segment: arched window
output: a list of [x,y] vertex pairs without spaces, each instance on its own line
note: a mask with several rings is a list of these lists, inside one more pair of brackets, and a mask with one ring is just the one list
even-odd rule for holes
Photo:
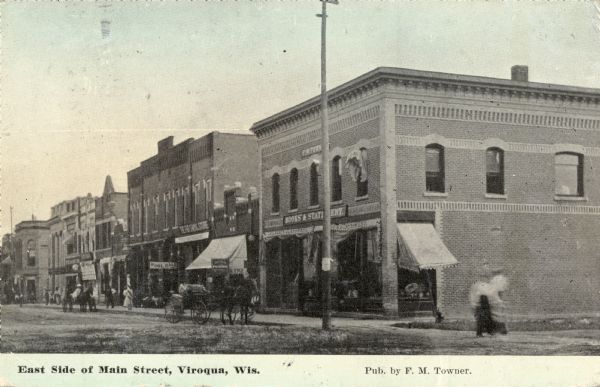
[[279,212],[280,204],[280,187],[279,174],[275,173],[272,177],[272,212],[275,213]]
[[504,151],[498,148],[488,148],[486,151],[486,193],[495,194],[505,194],[504,181]]
[[310,205],[318,205],[319,201],[318,174],[318,170],[317,163],[312,163],[310,167],[310,199],[309,201]]
[[290,172],[289,180],[290,184],[290,193],[289,206],[291,210],[294,210],[298,208],[298,170],[294,167]]
[[331,199],[333,202],[342,200],[342,162],[340,156],[334,156],[332,163],[331,171],[332,181],[331,187],[332,191],[332,197]]
[[366,148],[361,148],[360,151],[361,162],[361,166],[358,171],[357,184],[357,192],[356,197],[362,197],[368,195],[368,154]]
[[565,196],[583,196],[584,192],[583,181],[583,155],[575,153],[564,152],[555,154],[555,191],[556,195]]
[[444,154],[444,148],[438,144],[431,144],[426,146],[426,191],[431,192],[438,192],[442,193],[445,192]]

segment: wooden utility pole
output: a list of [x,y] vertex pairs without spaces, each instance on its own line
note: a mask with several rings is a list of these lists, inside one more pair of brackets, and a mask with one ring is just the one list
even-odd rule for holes
[[331,200],[329,152],[328,104],[326,82],[326,23],[327,19],[326,4],[330,2],[337,5],[337,0],[321,0],[322,4],[322,13],[316,16],[321,17],[321,115],[322,137],[322,160],[321,160],[323,175],[323,229],[322,262],[322,329],[327,330],[331,329],[331,278],[330,274],[331,268]]

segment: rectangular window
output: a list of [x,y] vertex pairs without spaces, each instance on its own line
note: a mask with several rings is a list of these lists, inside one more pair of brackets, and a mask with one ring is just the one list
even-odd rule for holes
[[309,183],[310,193],[309,202],[311,206],[318,205],[319,203],[319,198],[318,175],[318,167],[316,163],[312,163],[310,169],[310,179]]
[[332,181],[331,187],[332,191],[332,197],[331,199],[333,202],[342,200],[342,172],[341,157],[337,155],[333,160],[331,169]]
[[555,191],[556,195],[567,196],[583,196],[583,155],[572,153],[560,153],[555,155]]

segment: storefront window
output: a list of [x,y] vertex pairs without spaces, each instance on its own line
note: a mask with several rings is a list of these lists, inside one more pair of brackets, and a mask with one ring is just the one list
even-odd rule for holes
[[335,285],[335,293],[336,305],[339,310],[354,311],[376,311],[381,309],[382,285],[382,274],[381,261],[377,244],[377,229],[356,231],[347,238],[339,243],[337,249],[337,279]]

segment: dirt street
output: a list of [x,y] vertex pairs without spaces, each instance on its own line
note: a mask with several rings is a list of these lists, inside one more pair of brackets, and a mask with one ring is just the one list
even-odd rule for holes
[[109,313],[102,311],[95,313],[64,313],[60,310],[40,307],[7,305],[2,307],[2,337],[0,351],[23,353],[39,352],[44,353],[247,353],[314,354],[389,354],[486,355],[600,355],[600,329],[541,332],[512,332],[505,336],[475,338],[474,332],[399,328],[379,323],[371,326],[366,321],[357,326],[342,324],[328,333],[314,327],[294,325],[290,316],[290,325],[274,325],[224,326],[214,321],[198,326],[187,320],[172,325],[159,316],[122,313]]

